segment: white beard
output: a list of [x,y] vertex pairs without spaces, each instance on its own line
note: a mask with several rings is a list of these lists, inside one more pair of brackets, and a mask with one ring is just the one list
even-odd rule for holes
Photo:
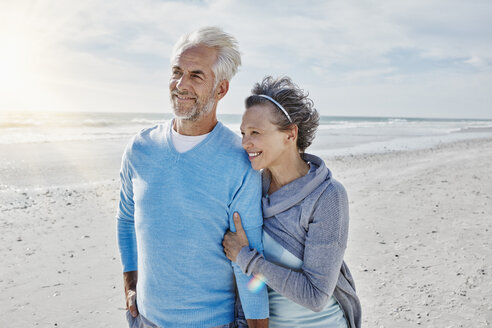
[[215,102],[214,98],[211,96],[216,92],[213,90],[210,95],[207,103],[200,108],[198,102],[191,108],[185,111],[179,109],[173,100],[173,93],[171,93],[171,102],[175,116],[176,118],[193,121],[197,121],[203,116],[211,112],[214,106]]

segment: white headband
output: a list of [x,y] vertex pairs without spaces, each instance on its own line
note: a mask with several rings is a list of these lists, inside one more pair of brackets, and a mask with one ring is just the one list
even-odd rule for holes
[[280,109],[282,110],[282,111],[288,119],[290,123],[293,123],[291,118],[287,111],[284,109],[282,105],[272,98],[266,95],[260,94],[256,96],[259,96],[265,98],[269,100],[273,103]]

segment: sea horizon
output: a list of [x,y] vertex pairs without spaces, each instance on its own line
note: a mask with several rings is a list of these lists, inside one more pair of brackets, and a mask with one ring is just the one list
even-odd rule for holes
[[[385,117],[377,116],[334,116],[321,115],[316,138],[308,150],[322,156],[330,156],[427,148],[438,144],[468,139],[492,137],[492,119],[452,118]],[[24,111],[8,112],[2,111],[0,115],[0,144],[11,144],[106,140],[111,139],[128,140],[142,129],[158,124],[163,124],[174,117],[172,113],[140,112],[72,112],[50,111]],[[241,114],[218,114],[218,120],[240,135]]]
[[[149,112],[141,111],[120,111],[100,110],[102,111],[94,110],[81,110],[77,111],[65,110],[44,110],[14,109],[12,110],[0,109],[0,122],[6,115],[27,114],[71,114],[85,114],[89,115],[94,114],[103,114],[101,115],[109,114],[150,115],[161,115],[172,116],[173,112],[165,111],[161,112],[155,111]],[[419,120],[441,120],[445,121],[449,120],[454,121],[454,120],[479,121],[492,121],[492,117],[488,118],[484,117],[446,117],[430,116],[426,117],[422,116],[392,116],[370,115],[320,115],[321,118],[333,118],[337,119],[341,118],[362,119],[396,119]],[[242,113],[239,114],[235,113],[222,113],[219,108],[217,115],[220,119],[221,115],[225,117],[230,116],[242,116]]]

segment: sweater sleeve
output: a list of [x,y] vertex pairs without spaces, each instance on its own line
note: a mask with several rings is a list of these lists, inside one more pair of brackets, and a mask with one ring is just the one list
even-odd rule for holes
[[254,274],[262,274],[270,287],[291,300],[314,311],[321,311],[325,306],[332,295],[338,280],[348,236],[348,203],[345,190],[339,183],[328,188],[320,198],[313,213],[313,218],[308,228],[305,243],[303,265],[300,271],[295,271],[269,262],[258,252],[245,247],[241,250],[237,258],[237,262],[243,272],[249,275]]
[[[256,248],[261,254],[263,250],[262,241],[262,230],[263,220],[261,212],[261,179],[259,173],[249,168],[240,188],[234,197],[231,207],[230,215],[229,219],[231,231],[236,231],[233,221],[233,216],[234,212],[238,212],[241,216],[242,224],[251,246]],[[236,263],[232,263],[239,295],[246,319],[263,319],[269,317],[268,293],[265,286],[258,290],[248,290],[248,283],[250,279],[239,267]]]
[[132,178],[128,155],[128,147],[123,156],[120,174],[120,181],[121,185],[120,190],[120,198],[117,213],[117,234],[118,244],[124,272],[133,271],[138,270],[137,263],[137,247],[134,220],[134,208],[133,191]]

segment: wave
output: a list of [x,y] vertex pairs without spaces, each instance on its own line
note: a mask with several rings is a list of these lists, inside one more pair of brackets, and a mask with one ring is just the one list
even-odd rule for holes
[[135,118],[131,120],[131,123],[142,125],[149,125],[162,124],[166,122],[168,120],[156,120],[140,118]]
[[324,122],[319,125],[319,129],[323,130],[336,129],[345,129],[368,128],[392,127],[393,127],[398,124],[403,125],[403,123],[409,124],[409,121],[358,121],[360,122],[354,121],[334,121],[332,122]]
[[162,124],[166,122],[166,120],[157,120],[136,118],[127,121],[125,120],[95,119],[73,120],[62,119],[46,120],[35,120],[31,119],[23,120],[8,120],[0,121],[0,129],[38,128],[83,128],[85,127],[96,128],[132,126],[151,126],[157,124]]
[[141,118],[135,118],[127,121],[119,119],[119,120],[94,119],[87,119],[82,122],[82,125],[88,127],[99,127],[120,126],[142,125],[145,126],[152,126],[156,124],[162,124],[166,122],[166,120],[160,120]]
[[388,121],[389,124],[397,123],[406,122],[410,122],[406,119],[400,118],[392,118],[388,119]]
[[119,139],[127,139],[136,133],[130,132],[92,134],[35,134],[21,135],[13,134],[2,136],[0,139],[0,144],[15,144],[38,143],[63,142],[80,141],[114,140]]
[[41,122],[33,120],[14,120],[12,121],[0,121],[0,128],[18,128],[37,127],[42,125],[42,123]]
[[475,132],[492,132],[492,125],[488,125],[490,126],[482,126],[478,127],[474,126],[470,127],[466,127],[458,129],[459,130],[454,132],[458,132],[466,133]]
[[117,122],[114,121],[102,120],[87,119],[82,122],[82,126],[93,127],[104,127],[117,125]]

